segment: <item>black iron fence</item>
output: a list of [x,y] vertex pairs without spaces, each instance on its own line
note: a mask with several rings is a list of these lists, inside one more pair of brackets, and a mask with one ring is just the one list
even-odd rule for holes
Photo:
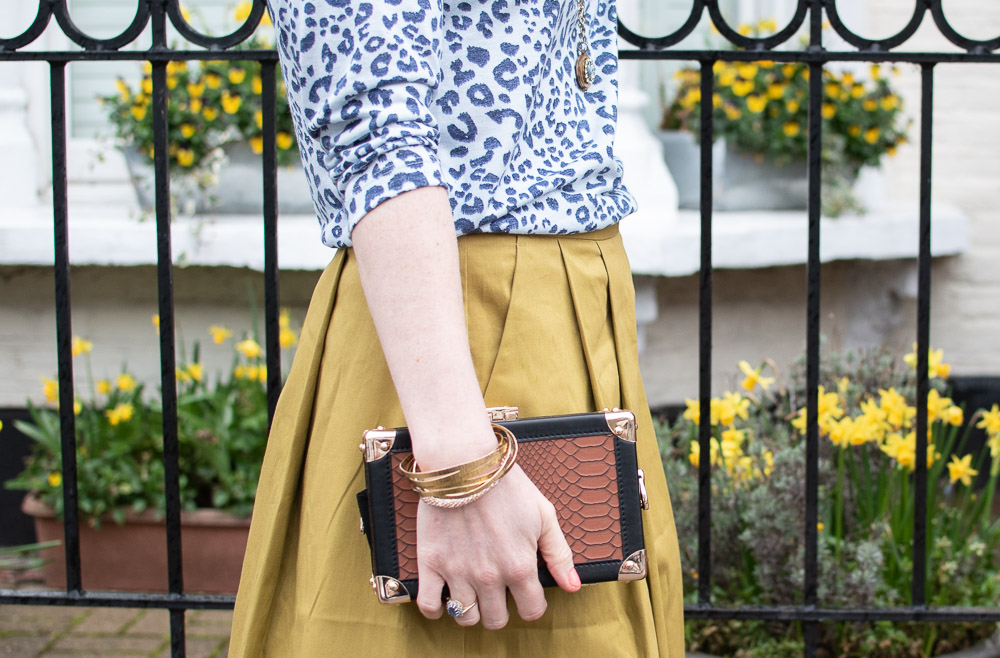
[[[171,655],[185,656],[184,610],[232,608],[234,597],[184,593],[181,554],[174,327],[167,120],[167,63],[186,60],[254,60],[261,64],[263,116],[263,223],[265,258],[265,321],[269,410],[272,414],[280,386],[278,303],[276,144],[276,52],[269,50],[231,50],[252,35],[265,11],[264,0],[255,0],[247,20],[230,35],[216,37],[200,33],[185,21],[178,0],[138,0],[134,20],[120,35],[105,39],[90,37],[74,25],[65,0],[40,0],[36,18],[21,35],[0,39],[0,65],[42,60],[50,65],[52,172],[58,370],[65,516],[66,591],[0,591],[0,604],[74,605],[168,609],[170,614]],[[168,564],[168,594],[84,592],[81,582],[77,496],[67,195],[66,65],[71,62],[132,59],[151,63],[160,345]],[[818,395],[820,353],[820,201],[823,81],[823,65],[833,62],[913,63],[921,68],[919,235],[917,322],[917,377],[916,456],[926,453],[931,261],[930,247],[934,76],[938,64],[967,63],[1000,64],[1000,37],[982,41],[965,37],[952,27],[944,13],[942,0],[915,0],[912,18],[899,33],[883,39],[868,39],[849,30],[839,15],[836,0],[799,0],[790,22],[771,36],[746,36],[726,22],[718,0],[693,0],[690,15],[677,31],[657,37],[641,36],[619,22],[622,43],[621,59],[697,61],[701,71],[701,98],[713,99],[715,62],[763,60],[804,63],[809,67],[808,127],[807,392],[805,551],[803,600],[798,606],[723,608],[712,604],[710,459],[699,461],[699,524],[698,603],[685,611],[688,618],[749,619],[803,622],[806,656],[815,655],[819,624],[824,621],[1000,621],[1000,608],[931,608],[926,605],[927,548],[926,543],[926,460],[916,459],[912,585],[910,606],[890,608],[824,608],[817,595]],[[712,337],[713,107],[701,102],[701,237],[699,382],[701,418],[710,417]],[[672,50],[695,30],[707,12],[719,33],[739,49],[731,50]],[[895,52],[928,20],[961,52]],[[54,20],[69,39],[83,48],[75,51],[26,50]],[[823,47],[823,19],[853,49],[833,51]],[[197,49],[171,49],[166,41],[168,22]],[[152,44],[144,51],[120,51],[134,42],[151,23]],[[806,28],[809,41],[804,49],[777,50]],[[710,423],[700,424],[700,454],[710,453]]]

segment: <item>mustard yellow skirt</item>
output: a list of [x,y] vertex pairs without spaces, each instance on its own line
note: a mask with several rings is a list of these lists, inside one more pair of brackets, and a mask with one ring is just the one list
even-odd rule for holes
[[517,405],[522,417],[622,407],[635,411],[638,421],[639,465],[644,468],[651,506],[643,515],[650,574],[643,582],[593,584],[572,595],[553,587],[546,590],[549,608],[541,620],[523,623],[512,606],[510,624],[500,631],[460,627],[449,618],[426,620],[413,604],[381,605],[371,590],[369,548],[360,533],[355,493],[365,487],[358,444],[363,431],[376,426],[394,427],[406,425],[359,282],[353,251],[341,249],[318,281],[303,327],[297,353],[279,402],[265,457],[235,611],[229,656],[330,656],[603,656],[684,656],[683,611],[679,555],[671,506],[638,368],[632,275],[616,226],[594,233],[571,236],[472,235],[458,239],[468,328],[476,371],[488,406]]

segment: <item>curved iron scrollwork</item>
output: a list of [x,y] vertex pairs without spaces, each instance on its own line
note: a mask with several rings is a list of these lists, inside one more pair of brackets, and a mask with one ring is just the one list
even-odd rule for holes
[[252,0],[252,7],[246,21],[230,34],[218,37],[199,32],[185,20],[180,7],[180,0],[136,0],[135,16],[128,27],[119,34],[110,38],[99,38],[86,34],[74,23],[68,8],[68,0],[39,0],[36,17],[25,31],[13,37],[0,39],[0,51],[15,51],[34,42],[44,32],[53,16],[66,37],[87,51],[115,51],[134,42],[148,25],[151,18],[166,16],[181,36],[192,43],[211,50],[221,50],[233,47],[248,39],[259,25],[266,9],[265,0]]
[[755,37],[743,35],[728,23],[722,13],[718,0],[692,0],[691,12],[683,24],[675,31],[661,36],[640,35],[632,30],[619,19],[618,26],[620,36],[626,41],[642,50],[660,50],[675,45],[691,34],[707,10],[713,24],[722,36],[735,46],[749,50],[770,50],[787,42],[797,34],[811,11],[819,10],[824,12],[834,32],[860,51],[885,52],[897,47],[913,36],[923,21],[925,14],[929,11],[941,34],[950,42],[971,54],[989,54],[1000,47],[1000,37],[984,40],[973,39],[960,34],[948,21],[943,10],[943,0],[914,0],[914,12],[908,24],[896,34],[883,39],[871,39],[855,33],[845,25],[837,8],[837,0],[798,0],[793,16],[786,26],[774,34],[764,37]]

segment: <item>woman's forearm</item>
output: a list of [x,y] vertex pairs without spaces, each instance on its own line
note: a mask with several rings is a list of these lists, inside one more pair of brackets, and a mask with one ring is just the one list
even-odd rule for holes
[[364,293],[410,430],[416,460],[423,468],[434,469],[465,462],[486,454],[495,447],[470,352],[463,305],[456,236],[446,190],[441,187],[422,187],[399,195],[378,205],[361,220],[351,235]]

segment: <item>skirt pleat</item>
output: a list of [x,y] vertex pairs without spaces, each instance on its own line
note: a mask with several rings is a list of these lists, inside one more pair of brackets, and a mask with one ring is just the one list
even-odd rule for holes
[[355,494],[365,486],[358,444],[363,431],[377,426],[396,427],[406,424],[366,305],[352,251],[341,249],[321,277],[310,304],[295,359],[279,401],[265,457],[236,606],[230,656],[428,655],[469,656],[683,656],[683,610],[679,556],[670,501],[638,368],[633,288],[628,264],[616,226],[596,233],[568,236],[469,235],[458,240],[468,330],[474,365],[488,406],[518,406],[522,417],[580,412],[615,407],[631,409],[637,415],[639,464],[644,469],[652,508],[642,513],[650,572],[645,581],[591,585],[574,594],[547,588],[548,610],[539,621],[522,622],[511,605],[511,622],[500,631],[458,627],[451,619],[426,620],[413,604],[380,605],[367,582],[371,572],[368,544],[360,531]]

